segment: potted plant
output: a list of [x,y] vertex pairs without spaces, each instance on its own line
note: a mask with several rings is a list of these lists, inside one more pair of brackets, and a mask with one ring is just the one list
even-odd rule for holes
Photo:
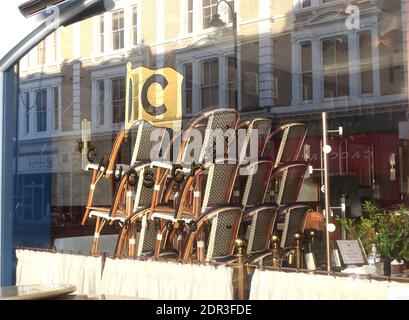
[[391,275],[391,261],[395,260],[400,261],[403,259],[409,261],[409,214],[404,206],[400,206],[399,210],[390,212],[380,210],[375,204],[368,201],[364,203],[363,207],[368,215],[367,217],[361,217],[355,221],[349,218],[342,217],[338,219],[343,227],[348,231],[351,237],[362,240],[361,241],[367,253],[373,244],[375,244],[379,252],[384,263],[384,271],[385,275]]
[[365,202],[363,206],[364,210],[368,213],[368,217],[361,216],[361,217],[355,219],[344,217],[337,217],[337,219],[340,223],[343,228],[345,228],[348,233],[349,238],[356,239],[360,239],[363,246],[366,252],[370,251],[372,244],[376,242],[375,235],[376,237],[375,228],[376,221],[375,217],[375,213],[377,210],[376,206],[370,202]]

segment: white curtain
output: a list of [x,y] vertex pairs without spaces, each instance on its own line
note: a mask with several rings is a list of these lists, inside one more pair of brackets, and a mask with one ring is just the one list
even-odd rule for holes
[[16,285],[54,284],[71,284],[77,287],[75,294],[82,295],[95,295],[99,288],[102,269],[102,262],[101,257],[89,257],[77,255],[24,250],[19,249],[15,251],[18,261],[16,275]]
[[360,279],[356,277],[338,277],[300,273],[289,273],[273,271],[265,271],[255,270],[251,283],[250,300],[264,299],[271,300],[308,300],[312,299],[317,300],[374,300],[401,299],[409,299],[409,283],[399,283],[395,282]]
[[204,266],[185,264],[181,264],[170,262],[143,261],[124,259],[115,259],[107,258],[105,263],[100,290],[98,293],[113,296],[130,296],[151,299],[167,299],[171,300],[190,299],[216,299],[229,300],[233,299],[233,269],[224,267]]

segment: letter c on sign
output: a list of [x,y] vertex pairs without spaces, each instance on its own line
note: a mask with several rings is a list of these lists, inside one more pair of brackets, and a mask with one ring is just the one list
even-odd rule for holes
[[148,95],[148,90],[151,85],[155,83],[159,83],[162,87],[164,90],[168,84],[168,82],[164,76],[159,74],[154,74],[149,77],[145,82],[142,88],[141,95],[141,99],[142,105],[144,109],[149,115],[153,116],[157,116],[163,114],[167,111],[167,109],[163,103],[161,106],[157,107],[152,106],[148,100],[147,93]]

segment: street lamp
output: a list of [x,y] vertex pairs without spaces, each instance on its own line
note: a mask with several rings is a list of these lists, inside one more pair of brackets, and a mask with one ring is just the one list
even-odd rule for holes
[[237,14],[234,10],[232,3],[225,0],[219,0],[216,7],[216,14],[213,15],[211,21],[209,25],[212,27],[221,27],[225,26],[225,22],[221,20],[220,15],[217,13],[219,5],[223,2],[228,6],[230,14],[233,24],[234,49],[234,56],[235,78],[235,109],[238,110],[238,57],[237,34]]

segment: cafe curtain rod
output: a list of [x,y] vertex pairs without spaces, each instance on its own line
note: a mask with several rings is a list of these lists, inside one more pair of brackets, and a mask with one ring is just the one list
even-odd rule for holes
[[316,270],[300,269],[285,267],[277,267],[267,266],[255,264],[245,264],[245,266],[252,268],[258,269],[262,271],[266,270],[270,271],[274,271],[290,273],[303,273],[315,275],[324,275],[336,277],[348,277],[352,278],[372,280],[381,281],[389,281],[389,282],[393,281],[400,282],[409,283],[409,278],[399,277],[385,276],[366,274],[357,274],[338,272],[331,271],[331,272],[324,270]]
[[184,261],[175,259],[171,259],[159,257],[160,258],[144,257],[117,257],[106,253],[102,253],[93,255],[89,254],[85,254],[80,252],[69,251],[59,250],[51,248],[36,248],[28,247],[18,246],[14,249],[19,250],[25,250],[37,252],[57,253],[64,254],[70,254],[86,256],[95,257],[99,257],[115,259],[120,260],[134,260],[141,261],[164,262],[172,262],[186,265],[188,264],[195,265],[212,266],[219,267],[217,266],[234,267],[240,266],[236,263],[225,263],[212,261],[208,262],[204,261]]
[[186,261],[175,259],[159,257],[158,258],[148,257],[118,257],[107,254],[103,254],[107,258],[123,260],[135,260],[140,261],[161,262],[172,262],[185,265],[191,264],[190,265],[216,266],[215,267],[221,266],[230,267],[237,267],[240,265],[236,263],[227,263],[212,261]]
[[97,254],[93,255],[89,254],[85,254],[80,252],[76,252],[71,250],[69,251],[59,250],[51,248],[36,248],[20,246],[15,247],[15,250],[25,250],[37,252],[57,253],[64,254],[79,255],[88,257],[100,257],[104,255],[102,254]]

